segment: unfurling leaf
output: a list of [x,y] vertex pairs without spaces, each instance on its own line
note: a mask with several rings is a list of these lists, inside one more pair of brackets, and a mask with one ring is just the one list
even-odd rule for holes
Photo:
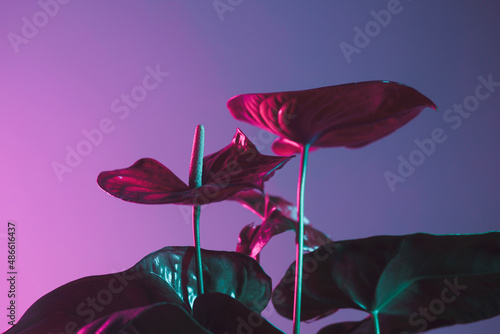
[[[261,225],[250,224],[244,227],[240,234],[236,251],[250,256],[256,258],[265,245],[275,236],[289,230],[297,231],[297,207],[281,197],[275,196],[270,196],[266,199],[262,192],[252,191],[241,192],[228,199],[237,201],[261,217],[263,221]],[[324,244],[332,241],[327,235],[313,227],[307,218],[304,219],[305,224],[304,229],[305,230],[304,241],[306,251],[311,251]]]
[[[382,334],[414,333],[449,325],[473,322],[500,315],[500,231],[481,234],[461,235],[433,235],[421,233],[403,236],[380,236],[363,239],[332,242],[304,256],[305,268],[302,305],[303,313],[302,320],[312,319],[332,312],[340,308],[354,308],[368,312],[372,315],[359,323],[343,323],[327,327],[320,333],[372,334],[377,323]],[[273,303],[278,312],[289,319],[292,315],[294,276],[293,263],[273,293]]]

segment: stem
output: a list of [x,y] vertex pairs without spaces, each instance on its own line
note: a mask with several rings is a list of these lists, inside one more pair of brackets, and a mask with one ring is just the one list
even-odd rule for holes
[[[194,137],[189,174],[189,188],[196,188],[201,187],[202,183],[203,158],[204,150],[204,129],[203,125],[198,125],[195,131]],[[204,293],[203,275],[203,271],[201,255],[200,230],[200,223],[201,205],[193,205],[193,235],[195,250],[195,255],[198,293],[199,295]]]
[[293,326],[293,334],[300,334],[301,305],[302,297],[303,266],[304,233],[304,196],[305,180],[307,168],[307,164],[309,149],[309,145],[305,145],[302,147],[300,168],[297,193],[297,202],[298,230],[296,234],[296,253],[295,288],[294,303]]
[[378,311],[374,311],[372,314],[373,318],[374,316],[375,332],[376,334],[380,334],[380,328],[378,315]]

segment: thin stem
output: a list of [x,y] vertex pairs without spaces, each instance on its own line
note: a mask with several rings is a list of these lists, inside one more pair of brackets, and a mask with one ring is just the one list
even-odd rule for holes
[[303,266],[304,233],[304,196],[305,182],[309,149],[309,144],[302,147],[300,168],[297,193],[297,202],[298,230],[296,234],[296,254],[295,287],[294,304],[293,327],[293,334],[300,334],[301,305],[302,297]]
[[374,316],[375,332],[376,334],[380,334],[380,327],[379,322],[378,311],[376,311],[372,312],[372,314],[373,318]]
[[199,295],[204,293],[203,271],[202,264],[201,252],[200,231],[200,221],[201,205],[193,205],[193,234],[195,249],[195,257],[197,269],[196,271],[198,280],[197,279]]
[[[202,183],[203,158],[204,150],[204,129],[203,125],[198,125],[195,131],[191,159],[189,174],[189,188],[196,188],[201,187]],[[195,250],[196,271],[199,295],[204,293],[203,275],[203,271],[201,255],[200,228],[200,223],[201,205],[193,205],[193,235]]]

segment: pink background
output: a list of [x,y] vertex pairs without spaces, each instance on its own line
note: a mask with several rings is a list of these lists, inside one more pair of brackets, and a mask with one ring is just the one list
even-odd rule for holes
[[[305,213],[312,223],[336,240],[418,232],[439,233],[477,233],[498,229],[500,210],[500,161],[498,150],[500,119],[500,86],[490,93],[455,130],[443,117],[447,109],[470,99],[479,83],[477,76],[500,81],[500,2],[403,0],[395,7],[396,1],[305,1],[221,0],[229,9],[219,16],[212,1],[76,1],[45,7],[50,15],[43,14],[44,3],[55,4],[54,0],[0,2],[0,201],[1,243],[5,243],[7,221],[18,223],[18,318],[37,299],[54,288],[81,277],[124,270],[149,253],[167,245],[192,245],[189,208],[172,205],[149,206],[123,202],[104,193],[95,183],[99,171],[127,167],[143,156],[158,159],[186,182],[194,129],[199,122],[206,126],[206,154],[214,152],[227,145],[239,126],[265,154],[270,154],[271,135],[231,118],[225,102],[236,94],[304,89],[367,80],[391,80],[409,84],[433,100],[441,110],[438,114],[427,108],[419,117],[395,133],[360,150],[326,149],[311,153],[307,182]],[[202,207],[202,248],[233,251],[241,227],[259,218],[231,201]],[[400,154],[407,159],[417,147],[414,141],[429,138],[435,128],[441,128],[448,138],[392,192],[383,174],[387,171],[397,173]],[[276,284],[295,256],[292,232],[272,240],[262,253],[262,265]],[[299,159],[295,158],[267,184],[267,191],[294,201]],[[477,323],[434,330],[435,334],[498,333],[500,317]],[[303,325],[304,333],[310,333],[332,322],[364,318],[361,312],[343,311],[317,323]],[[170,73],[142,99],[140,87],[148,67]],[[67,148],[89,153],[58,177],[53,168],[54,161],[66,165]],[[105,118],[111,125],[107,132],[88,148],[84,132],[98,128]],[[271,307],[263,314],[282,331],[291,332],[291,321],[279,317]],[[133,92],[140,101],[125,116],[121,95]],[[372,14],[389,7],[395,14],[381,26]],[[372,29],[370,41],[355,39],[355,27]],[[358,42],[358,52],[346,57],[339,46]],[[1,308],[7,305],[5,279],[1,278]],[[0,330],[9,328],[2,311]],[[2,263],[6,262],[6,247],[2,245]]]

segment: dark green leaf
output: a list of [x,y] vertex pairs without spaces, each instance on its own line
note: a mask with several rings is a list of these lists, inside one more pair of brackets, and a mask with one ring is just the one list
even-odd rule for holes
[[[116,312],[162,302],[178,305],[190,313],[192,303],[197,295],[194,254],[194,247],[166,247],[145,257],[131,269],[115,274],[85,277],[66,284],[45,295],[33,304],[19,320],[17,324],[5,333],[11,334],[20,333],[48,333],[73,332],[99,318]],[[222,252],[202,250],[203,267],[206,292],[221,292],[232,296],[254,311],[259,312],[266,306],[270,297],[271,282],[258,263],[251,258],[235,252]]]
[[218,293],[212,293],[199,296],[196,300],[193,309],[193,315],[205,328],[216,334],[237,333],[268,334],[283,334],[283,332],[277,329],[263,318],[259,313],[251,310],[240,303],[236,300],[224,294]]
[[[346,333],[353,334],[369,333],[376,318],[382,333],[413,333],[443,326],[477,321],[493,317],[500,314],[500,232],[491,232],[482,234],[466,235],[431,235],[422,233],[404,236],[380,236],[363,239],[335,242],[322,246],[317,250],[304,256],[303,320],[320,317],[339,308],[356,308],[370,313],[373,317],[364,321]],[[293,264],[273,293],[273,302],[279,313],[287,317],[292,316],[289,304],[293,302]]]
[[173,334],[211,334],[192,318],[190,314],[184,309],[174,304],[162,303],[158,303],[143,307],[135,308],[117,312],[105,317],[100,318],[81,329],[77,334],[92,334],[96,333],[109,334],[123,334],[127,333],[142,334],[162,334],[166,333]]
[[[256,312],[261,312],[266,306],[271,296],[271,280],[256,261],[242,254],[235,252],[229,252],[202,250],[203,274],[206,293],[215,292],[220,292],[231,296]],[[151,254],[134,266],[141,272],[149,272],[162,278],[172,287],[186,304],[192,306],[198,294],[194,254],[194,247],[167,247],[159,251]]]

